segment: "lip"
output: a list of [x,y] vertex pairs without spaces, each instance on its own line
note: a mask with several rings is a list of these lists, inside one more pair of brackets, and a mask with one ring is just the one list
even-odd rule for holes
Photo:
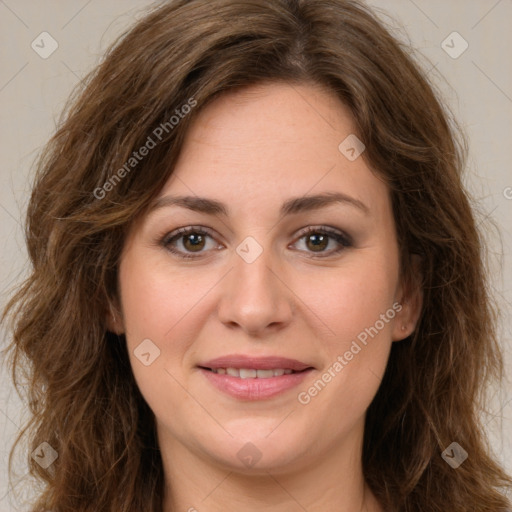
[[[285,358],[277,356],[255,357],[240,355],[229,355],[201,363],[198,367],[209,383],[225,394],[237,399],[251,401],[269,399],[285,392],[297,386],[314,370],[312,366],[294,359]],[[299,372],[266,378],[250,378],[244,379],[224,374],[213,373],[208,368],[216,369],[221,368],[271,369],[290,369]]]

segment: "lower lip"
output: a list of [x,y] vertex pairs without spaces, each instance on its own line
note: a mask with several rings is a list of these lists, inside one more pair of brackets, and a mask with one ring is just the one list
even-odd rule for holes
[[209,381],[219,390],[237,399],[250,400],[261,400],[273,397],[279,394],[289,390],[300,384],[313,369],[308,369],[300,372],[267,378],[252,378],[244,379],[224,374],[218,374],[211,371],[200,368],[201,371]]

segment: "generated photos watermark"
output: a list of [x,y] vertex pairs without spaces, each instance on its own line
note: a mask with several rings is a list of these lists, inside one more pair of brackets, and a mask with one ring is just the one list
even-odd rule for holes
[[362,349],[368,344],[369,338],[373,339],[402,309],[402,305],[396,302],[385,313],[380,315],[379,320],[376,321],[373,326],[366,328],[357,335],[357,340],[353,340],[350,346],[349,350],[345,351],[343,355],[338,355],[336,359],[318,379],[305,391],[300,392],[297,397],[299,402],[304,405],[309,404],[313,397],[317,396],[326,386],[330,382],[337,376]]
[[170,117],[168,121],[163,122],[158,125],[147,138],[144,144],[138,150],[134,151],[122,167],[117,170],[102,186],[94,189],[93,194],[96,199],[100,200],[106,197],[107,193],[113,190],[117,184],[139,164],[157,145],[163,139],[164,135],[170,133],[191,110],[197,105],[197,101],[192,97],[179,108],[175,108],[175,114]]

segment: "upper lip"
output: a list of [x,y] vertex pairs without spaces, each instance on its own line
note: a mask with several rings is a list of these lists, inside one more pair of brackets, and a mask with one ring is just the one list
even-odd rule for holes
[[248,369],[290,369],[296,371],[301,371],[312,367],[312,366],[297,360],[278,356],[270,356],[260,357],[234,354],[219,357],[200,364],[198,366],[212,369],[225,368]]

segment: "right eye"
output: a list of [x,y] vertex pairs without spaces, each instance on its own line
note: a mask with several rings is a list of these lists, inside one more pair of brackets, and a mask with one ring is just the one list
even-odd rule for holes
[[[207,237],[213,239],[210,232],[201,227],[189,226],[191,227],[180,228],[164,236],[161,242],[162,245],[171,252],[182,258],[195,258],[200,257],[201,253],[205,253],[204,249]],[[182,249],[178,249],[176,246],[182,245]]]

